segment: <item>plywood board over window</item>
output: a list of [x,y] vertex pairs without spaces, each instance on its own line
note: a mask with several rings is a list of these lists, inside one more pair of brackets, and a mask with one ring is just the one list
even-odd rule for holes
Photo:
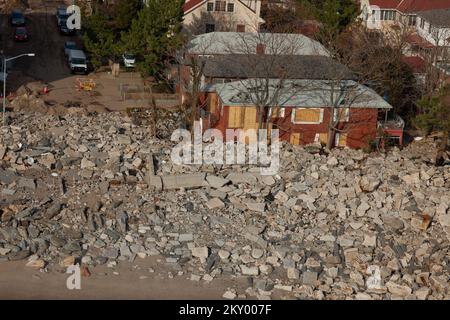
[[241,128],[243,127],[243,123],[244,107],[234,106],[233,107],[229,107],[228,126],[230,128]]
[[246,110],[245,111],[244,114],[244,128],[247,129],[257,129],[258,125],[257,124],[257,111],[256,107],[246,107],[242,109]]
[[299,133],[292,133],[290,136],[290,143],[294,145],[300,145],[301,138],[301,134]]
[[319,142],[323,144],[327,144],[328,140],[328,133],[319,133]]
[[209,97],[209,110],[211,113],[215,113],[218,109],[218,98],[217,93],[210,93],[208,99]]
[[336,146],[340,147],[344,147],[347,146],[347,133],[343,133],[341,132],[336,134],[336,140],[335,142]]
[[293,122],[296,123],[310,124],[321,123],[323,120],[323,109],[317,108],[298,108],[294,110],[293,115]]

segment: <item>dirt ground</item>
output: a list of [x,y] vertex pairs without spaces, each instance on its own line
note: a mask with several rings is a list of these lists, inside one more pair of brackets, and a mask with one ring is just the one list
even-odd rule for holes
[[[0,299],[178,299],[199,299],[203,300],[220,299],[227,288],[238,288],[238,292],[243,293],[247,287],[246,279],[242,277],[233,279],[229,277],[215,279],[209,283],[202,280],[198,282],[186,279],[186,275],[178,276],[174,270],[174,279],[167,279],[167,271],[171,268],[157,263],[156,258],[137,259],[133,264],[126,262],[120,263],[118,268],[111,269],[101,265],[90,270],[91,276],[87,278],[81,277],[81,290],[69,290],[66,286],[67,278],[71,275],[54,271],[46,273],[27,268],[24,261],[0,263]],[[155,272],[149,273],[148,268],[153,268]]]
[[[56,23],[55,12],[58,5],[64,4],[64,1],[44,0],[28,1],[29,7],[23,6],[15,6],[23,10],[26,18],[26,25],[30,38],[28,42],[18,43],[13,40],[14,27],[9,24],[9,11],[2,13],[0,17],[1,43],[2,50],[7,57],[11,57],[25,53],[35,53],[36,57],[23,57],[8,63],[7,94],[14,93],[20,86],[36,80],[49,84],[50,93],[45,96],[46,102],[63,104],[68,101],[86,104],[100,104],[113,111],[124,110],[129,107],[140,107],[147,103],[140,101],[122,101],[120,91],[120,85],[134,85],[142,86],[143,80],[137,72],[123,72],[115,79],[109,72],[93,73],[87,76],[83,75],[71,75],[63,49],[65,41],[76,41],[81,48],[82,42],[80,36],[66,36],[59,33]],[[79,90],[78,79],[93,79],[96,84],[95,91],[91,93]]]

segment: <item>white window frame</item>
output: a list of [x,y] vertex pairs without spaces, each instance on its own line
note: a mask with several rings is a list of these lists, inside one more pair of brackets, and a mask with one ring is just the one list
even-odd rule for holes
[[421,18],[420,29],[425,30],[425,19],[423,18]]
[[319,142],[320,138],[320,133],[316,133],[315,136],[314,141],[315,143]]
[[[213,12],[214,10],[214,2],[207,2],[207,12]],[[211,10],[208,9],[210,8]]]
[[[227,2],[226,5],[226,12],[231,13],[235,12],[235,4],[232,2]],[[229,8],[231,4],[233,9],[232,11],[229,11]]]
[[[293,108],[293,110],[291,113],[291,122],[294,124],[319,124],[323,123],[324,109],[322,108]],[[320,109],[320,117],[319,122],[302,122],[304,121],[296,122],[295,120],[296,116],[296,112],[299,110],[307,110],[309,109]]]
[[336,112],[340,110],[338,109],[346,109],[345,116],[343,120],[339,120],[339,122],[349,122],[350,116],[350,109],[349,107],[346,107],[342,108],[334,108],[333,111],[333,120],[335,123],[338,119],[337,120],[338,113]]
[[336,133],[335,136],[335,146],[337,147],[339,146],[340,134],[341,133]]
[[[215,0],[215,10],[213,11],[218,12],[226,12],[227,10],[227,2],[224,0]],[[223,4],[223,3],[225,4],[224,9],[225,10],[218,10],[218,5],[219,3]]]
[[[339,145],[340,135],[342,133],[336,133],[335,136],[335,146],[338,147],[347,147],[347,142],[349,141],[347,141],[345,146],[341,146]],[[348,134],[346,133],[347,134],[347,138],[348,138]]]

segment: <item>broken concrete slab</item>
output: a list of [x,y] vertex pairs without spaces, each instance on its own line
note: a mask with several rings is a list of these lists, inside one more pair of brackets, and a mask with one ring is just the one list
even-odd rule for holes
[[164,190],[169,190],[178,189],[182,188],[187,189],[199,188],[203,186],[205,181],[206,173],[197,173],[195,174],[191,174],[169,175],[161,177]]

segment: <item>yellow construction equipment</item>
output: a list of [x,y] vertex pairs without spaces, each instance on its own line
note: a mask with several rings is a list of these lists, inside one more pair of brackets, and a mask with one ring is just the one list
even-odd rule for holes
[[78,86],[79,89],[82,90],[87,91],[91,91],[95,88],[96,84],[93,79],[83,79],[77,78]]

